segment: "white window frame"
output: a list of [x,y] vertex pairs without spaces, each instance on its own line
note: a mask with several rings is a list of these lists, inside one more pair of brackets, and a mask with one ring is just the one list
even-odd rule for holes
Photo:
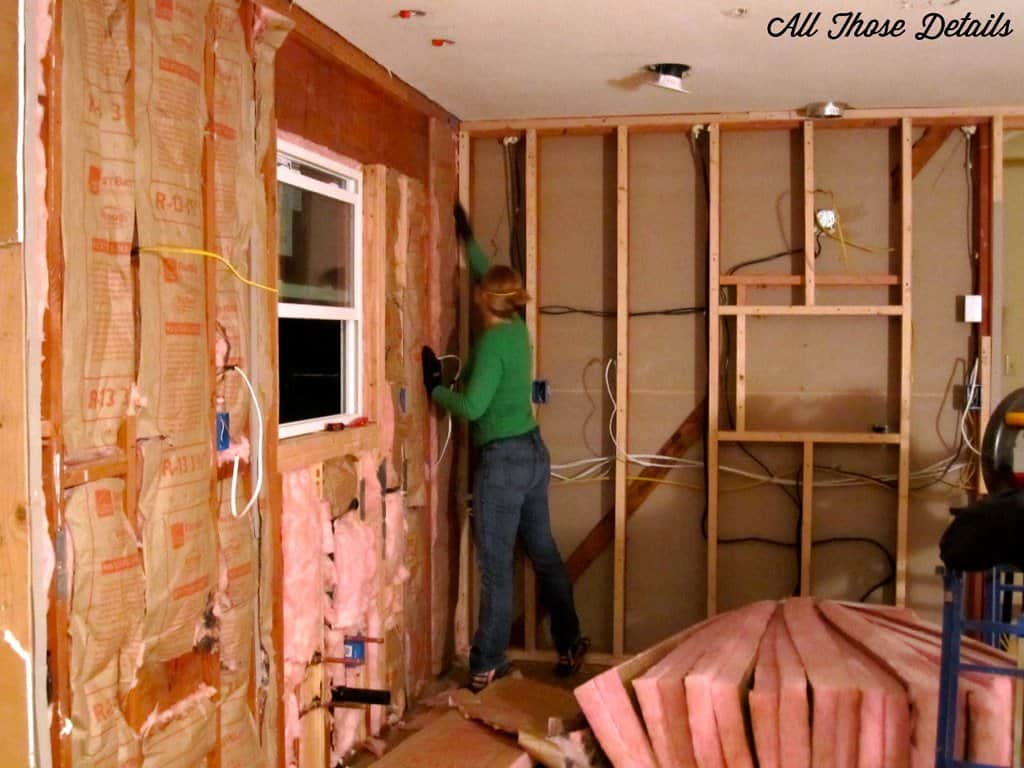
[[[279,439],[321,431],[328,423],[349,422],[361,415],[363,372],[361,346],[363,315],[362,191],[363,187],[363,176],[361,168],[343,164],[278,137],[276,181],[353,205],[354,218],[353,235],[353,307],[338,307],[278,301],[278,318],[336,320],[342,322],[344,350],[343,402],[351,406],[350,411],[279,425]],[[338,183],[330,183],[305,175],[300,171],[300,166],[311,166],[317,170],[337,177]]]

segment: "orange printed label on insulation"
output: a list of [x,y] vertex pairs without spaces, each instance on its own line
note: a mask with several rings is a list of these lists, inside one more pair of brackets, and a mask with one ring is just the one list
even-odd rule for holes
[[208,579],[204,577],[197,579],[178,586],[173,590],[172,594],[174,599],[182,599],[199,593],[206,589],[208,584]]
[[114,512],[113,495],[111,489],[100,488],[95,491],[94,498],[97,517],[103,518],[112,516]]
[[160,57],[159,62],[159,70],[178,75],[187,79],[196,84],[200,83],[200,73],[195,69],[184,63],[168,57]]
[[154,182],[152,186],[152,202],[156,218],[160,220],[197,226],[201,225],[198,219],[201,209],[197,191],[160,182]]
[[129,255],[131,252],[131,243],[129,242],[111,240],[97,237],[93,237],[91,242],[92,250],[97,253],[103,253],[113,255]]
[[138,553],[127,555],[102,561],[101,566],[101,573],[105,575],[109,575],[133,569],[141,565],[141,557]]
[[91,194],[98,194],[104,191],[128,191],[132,189],[134,185],[133,179],[116,173],[105,173],[101,167],[96,165],[90,165],[88,169],[88,187]]
[[175,283],[179,281],[178,270],[178,262],[174,259],[164,257],[161,259],[163,268],[162,271],[163,279],[165,283]]
[[252,563],[247,562],[228,569],[228,580],[235,580],[239,578],[247,576],[252,573]]
[[169,321],[165,323],[165,334],[172,336],[199,336],[202,331],[200,323],[175,322]]
[[236,129],[229,125],[215,122],[213,128],[214,133],[217,137],[234,141],[237,137],[237,133]]
[[130,399],[130,387],[117,388],[101,387],[89,391],[87,399],[87,406],[88,410],[95,410],[107,408],[113,408],[119,404],[125,406],[127,405]]
[[195,452],[179,454],[171,458],[165,458],[162,463],[161,474],[165,477],[173,477],[184,474],[193,473],[208,467],[209,458],[206,449],[201,449]]

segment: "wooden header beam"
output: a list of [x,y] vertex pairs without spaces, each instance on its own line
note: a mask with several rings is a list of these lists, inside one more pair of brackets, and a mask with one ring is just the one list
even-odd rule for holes
[[[542,135],[565,134],[614,133],[620,125],[636,132],[666,130],[687,130],[696,125],[717,124],[723,129],[741,130],[747,127],[762,129],[790,129],[799,127],[806,119],[800,111],[781,111],[607,116],[477,120],[463,122],[460,128],[474,137],[501,136],[535,129]],[[815,128],[832,129],[899,126],[901,119],[913,119],[918,126],[969,124],[987,122],[998,115],[1024,124],[1024,106],[992,106],[988,107],[956,108],[851,109],[841,118],[814,121]]]

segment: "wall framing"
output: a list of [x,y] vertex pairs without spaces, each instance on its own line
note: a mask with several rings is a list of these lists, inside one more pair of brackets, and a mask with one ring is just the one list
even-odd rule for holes
[[[626,501],[626,418],[629,406],[628,371],[625,367],[628,341],[629,187],[628,138],[633,134],[689,131],[697,126],[707,126],[709,163],[708,336],[707,463],[708,533],[706,607],[708,616],[718,612],[718,539],[719,447],[721,443],[785,443],[801,447],[804,478],[814,478],[815,445],[891,445],[898,450],[894,603],[903,606],[907,599],[908,517],[910,492],[912,307],[913,177],[927,159],[914,155],[914,129],[937,127],[945,135],[955,127],[977,124],[997,137],[1007,128],[1024,125],[1024,107],[1001,106],[965,109],[893,109],[849,110],[843,119],[810,121],[796,111],[678,115],[471,121],[463,122],[460,146],[460,181],[468,204],[471,139],[525,134],[531,143],[544,136],[611,134],[617,139],[617,314],[616,440],[614,534],[612,538],[614,570],[612,659],[623,654],[625,615],[623,584],[628,568],[623,543],[628,536],[627,519],[634,510]],[[721,140],[723,131],[761,131],[785,129],[800,131],[803,153],[804,252],[813,252],[815,175],[813,154],[816,132],[858,128],[887,128],[895,135],[898,155],[896,198],[898,214],[897,273],[817,274],[813,258],[804,258],[801,275],[729,275],[721,273]],[[900,363],[898,367],[899,431],[881,434],[856,432],[749,430],[746,397],[746,318],[753,316],[794,316],[808,319],[833,316],[891,318],[898,329]],[[736,429],[721,429],[718,352],[721,348],[720,319],[734,318],[738,340],[736,355]],[[813,486],[806,481],[801,492],[805,514],[800,531],[801,594],[811,594],[810,577],[813,565]],[[889,288],[891,304],[855,305],[820,303],[819,287]],[[788,306],[748,304],[748,288],[770,286],[802,287],[803,301]],[[528,165],[527,234],[528,271],[538,271],[541,258],[536,222],[530,223],[531,202],[543,180]],[[525,650],[510,653],[515,658],[550,658],[551,653],[535,650],[535,600],[527,598],[525,622],[530,629]],[[989,206],[999,197],[1000,170],[992,157],[993,172],[978,184],[989,189]],[[736,304],[722,305],[718,299],[724,286],[735,287]],[[981,350],[983,380],[990,381],[988,342]],[[986,285],[984,302],[989,304],[991,289]],[[535,326],[530,328],[536,345],[538,337]]]

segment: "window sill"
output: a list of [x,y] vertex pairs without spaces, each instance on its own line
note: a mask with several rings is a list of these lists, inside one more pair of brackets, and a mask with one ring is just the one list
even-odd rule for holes
[[283,439],[278,443],[278,471],[283,472],[296,470],[346,455],[352,455],[377,449],[379,445],[380,428],[375,422],[364,426],[347,428],[336,432],[325,431]]

